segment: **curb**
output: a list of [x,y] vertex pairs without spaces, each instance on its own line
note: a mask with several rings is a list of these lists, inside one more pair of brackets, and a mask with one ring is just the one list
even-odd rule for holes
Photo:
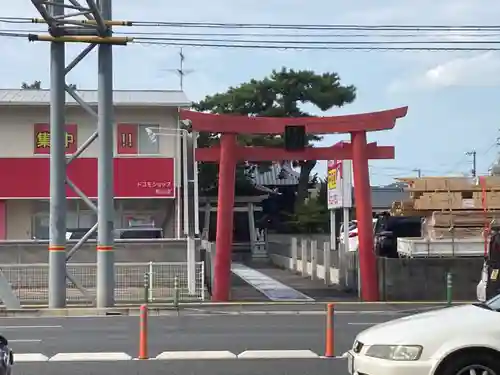
[[[341,306],[351,306],[355,307],[364,306],[377,306],[382,307],[395,306],[393,307],[414,306],[416,309],[408,309],[409,312],[425,306],[432,307],[446,306],[446,302],[438,302],[434,301],[428,302],[416,301],[394,302],[349,302],[343,301],[321,302],[269,302],[238,302],[216,303],[211,302],[203,303],[181,303],[178,308],[171,305],[157,304],[149,304],[149,314],[154,316],[169,311],[178,313],[184,309],[220,308],[222,311],[225,308],[241,308],[244,312],[244,308],[269,306],[270,307],[281,307],[290,306],[293,311],[302,311],[297,309],[292,309],[302,306],[313,306],[326,308],[327,305],[331,303]],[[129,306],[121,306],[109,308],[77,307],[73,307],[54,309],[45,308],[40,306],[35,307],[27,306],[21,309],[12,310],[0,309],[0,317],[72,317],[95,316],[121,316],[138,315],[140,309],[140,305],[133,305]],[[472,301],[455,301],[452,305],[468,304]]]

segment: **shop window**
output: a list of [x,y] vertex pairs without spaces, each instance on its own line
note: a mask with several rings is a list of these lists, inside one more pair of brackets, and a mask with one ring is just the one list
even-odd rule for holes
[[155,155],[159,154],[159,144],[161,136],[152,137],[151,134],[158,134],[160,129],[159,125],[149,124],[139,124],[138,127],[138,153],[144,155]]
[[[82,229],[91,228],[97,221],[97,216],[93,211],[88,209],[87,205],[83,201],[77,200],[67,200],[66,229]],[[35,202],[34,207],[34,214],[32,220],[32,236],[37,239],[44,240],[49,239],[50,234],[49,231],[50,224],[49,201],[44,200]]]

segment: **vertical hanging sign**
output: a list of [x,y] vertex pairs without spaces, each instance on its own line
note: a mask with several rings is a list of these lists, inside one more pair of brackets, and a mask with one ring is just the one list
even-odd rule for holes
[[138,154],[138,128],[137,124],[117,124],[117,154],[130,155],[134,155]]
[[328,170],[327,175],[327,195],[328,209],[348,208],[352,207],[352,162],[349,160],[329,160],[327,166]]

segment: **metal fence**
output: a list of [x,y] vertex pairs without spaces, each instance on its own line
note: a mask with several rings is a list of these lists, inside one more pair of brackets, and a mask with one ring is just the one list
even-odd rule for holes
[[[149,302],[167,302],[173,300],[177,290],[180,301],[205,300],[204,273],[204,262],[197,262],[195,266],[195,273],[194,288],[189,289],[188,270],[187,262],[150,262],[148,263],[115,263],[115,302],[120,303],[133,303],[145,301],[147,292]],[[48,286],[49,264],[5,264],[0,266],[0,270],[11,286],[14,293],[19,299],[22,304],[48,304]],[[76,284],[67,279],[67,303],[86,303],[91,304],[95,300],[96,292],[97,267],[95,263],[67,263],[68,272],[76,282]],[[149,275],[150,285],[149,291],[145,287],[145,274]]]

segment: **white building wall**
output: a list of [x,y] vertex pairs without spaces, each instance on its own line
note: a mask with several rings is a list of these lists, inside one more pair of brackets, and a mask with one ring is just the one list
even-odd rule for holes
[[33,205],[33,201],[27,200],[7,200],[6,214],[7,216],[6,225],[6,240],[31,239],[32,237],[32,225]]
[[[34,123],[49,123],[49,108],[15,106],[7,108],[0,108],[0,157],[32,157],[34,149]],[[177,108],[128,108],[116,107],[115,112],[115,123],[146,124],[157,125],[163,129],[177,129]],[[82,109],[78,107],[68,107],[66,113],[66,124],[78,124],[78,145],[83,144],[96,129],[96,121]],[[157,142],[159,143],[160,155],[166,157],[175,157],[179,154],[175,135],[158,137]],[[82,157],[97,157],[97,143],[93,143],[82,155]],[[114,149],[116,154],[116,144]],[[116,136],[114,138],[116,143]]]

